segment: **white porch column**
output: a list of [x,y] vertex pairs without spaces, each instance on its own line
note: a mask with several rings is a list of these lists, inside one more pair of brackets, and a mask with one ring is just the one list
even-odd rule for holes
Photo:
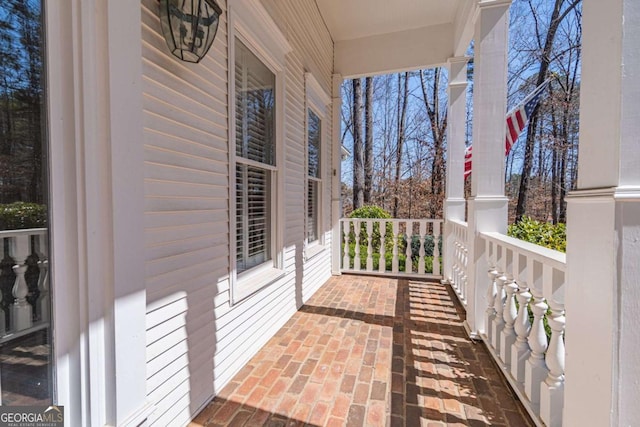
[[640,353],[640,269],[640,85],[640,3],[635,0],[610,0],[605,2],[585,1],[583,8],[583,67],[582,72],[578,190],[568,196],[567,227],[566,353],[564,427],[589,425],[608,426],[636,425],[640,419],[640,365],[637,358]]
[[142,23],[140,2],[120,1],[109,1],[107,19],[109,67],[109,140],[111,173],[110,192],[112,207],[112,282],[113,290],[106,292],[110,305],[106,318],[110,323],[108,329],[113,341],[106,344],[112,360],[112,389],[107,388],[107,407],[111,406],[110,418],[119,426],[137,426],[145,422],[153,408],[146,398],[146,287],[144,271],[139,261],[144,251],[144,168],[142,77],[142,43],[140,34]]
[[142,72],[141,3],[122,0],[61,0],[48,3],[45,9],[47,48],[48,109],[49,117],[52,227],[51,276],[53,304],[53,337],[55,357],[56,403],[65,405],[65,426],[88,425],[138,426],[144,423],[153,408],[146,400],[146,301],[143,258],[144,240],[144,167],[142,104]]
[[468,205],[469,243],[468,291],[467,324],[473,335],[485,331],[484,317],[487,306],[485,296],[489,282],[484,241],[478,236],[479,232],[489,231],[506,233],[508,201],[504,194],[505,124],[507,85],[507,60],[509,13],[510,0],[482,0],[479,4],[479,9],[475,29],[474,95],[472,195]]
[[339,74],[334,74],[332,78],[332,135],[331,139],[332,153],[331,201],[331,222],[333,234],[332,235],[332,275],[340,275],[341,249],[340,219],[342,214],[341,203],[341,165],[342,157],[341,134],[341,110],[342,106],[341,87],[344,78]]
[[444,205],[445,232],[443,265],[444,263],[443,273],[444,279],[450,281],[452,277],[453,253],[451,230],[448,220],[452,219],[465,221],[464,174],[464,158],[466,131],[466,101],[467,79],[467,65],[469,58],[463,56],[450,58],[447,63],[449,71],[448,104],[447,150],[446,183],[446,197]]

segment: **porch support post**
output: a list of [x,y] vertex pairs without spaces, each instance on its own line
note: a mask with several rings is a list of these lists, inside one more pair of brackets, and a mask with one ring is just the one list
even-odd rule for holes
[[341,199],[341,166],[342,156],[341,133],[341,110],[342,106],[341,87],[344,78],[339,74],[334,74],[332,78],[332,162],[331,189],[331,214],[332,236],[332,275],[340,275],[341,249],[340,219],[342,214]]
[[144,172],[142,166],[144,162],[142,86],[142,44],[140,33],[142,22],[140,3],[123,0],[116,1],[110,0],[107,7],[108,57],[108,75],[109,121],[108,125],[111,177],[110,183],[112,250],[112,261],[111,272],[112,288],[105,293],[108,305],[107,321],[111,323],[107,328],[107,339],[113,341],[107,343],[107,356],[112,358],[112,365],[107,371],[113,382],[107,388],[107,408],[111,410],[110,418],[119,426],[137,426],[145,422],[154,408],[146,399],[146,288],[144,270],[139,262],[140,254],[144,253]]
[[485,332],[485,310],[487,306],[485,296],[489,283],[484,240],[479,236],[479,232],[497,232],[506,233],[507,223],[508,201],[504,193],[505,138],[506,134],[505,125],[507,85],[507,63],[509,12],[510,0],[481,0],[479,6],[475,27],[474,100],[473,134],[472,195],[468,207],[468,222],[469,230],[468,253],[469,259],[468,274],[467,323],[472,335]]
[[48,98],[50,141],[52,236],[51,267],[53,306],[53,337],[56,366],[56,401],[65,406],[65,426],[88,425],[138,426],[144,424],[154,407],[146,399],[146,297],[143,265],[139,262],[144,248],[144,149],[143,141],[141,8],[139,3],[125,0],[62,0],[47,3],[46,9]]
[[452,219],[465,221],[464,174],[464,157],[466,134],[466,101],[467,79],[467,66],[469,58],[463,56],[450,58],[447,63],[449,71],[448,104],[448,117],[447,136],[448,150],[446,172],[446,197],[444,205],[445,232],[443,265],[444,279],[450,282],[452,278],[453,254],[453,247],[451,239],[451,227],[448,221]]
[[567,199],[567,233],[566,348],[564,427],[590,425],[636,425],[640,417],[640,387],[640,366],[637,362],[640,351],[640,310],[637,305],[640,300],[640,155],[640,16],[640,4],[634,0],[610,0],[606,2],[589,1],[583,4],[583,63],[580,114],[580,137],[577,191],[572,192]]

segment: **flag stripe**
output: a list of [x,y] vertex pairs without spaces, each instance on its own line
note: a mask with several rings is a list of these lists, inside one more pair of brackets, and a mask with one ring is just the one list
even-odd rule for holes
[[516,117],[519,127],[519,133],[525,127],[525,123],[523,119],[521,110],[519,109],[516,113]]
[[512,118],[511,116],[507,118],[507,123],[508,131],[511,137],[511,141],[516,141],[518,137],[519,133],[515,128],[513,122],[513,116]]

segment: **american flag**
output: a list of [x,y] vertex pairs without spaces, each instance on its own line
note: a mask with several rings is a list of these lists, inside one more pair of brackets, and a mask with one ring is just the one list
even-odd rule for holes
[[[547,79],[522,101],[519,105],[514,108],[506,115],[506,121],[505,157],[508,155],[512,147],[517,141],[520,134],[527,124],[528,120],[539,101],[541,96],[551,79]],[[464,176],[465,180],[471,174],[472,164],[472,147],[470,144],[465,151]]]

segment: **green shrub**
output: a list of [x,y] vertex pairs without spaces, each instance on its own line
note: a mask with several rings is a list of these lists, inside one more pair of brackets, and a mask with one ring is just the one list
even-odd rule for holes
[[390,213],[379,207],[374,205],[368,205],[359,208],[353,211],[349,216],[349,218],[384,218],[388,219],[391,218]]
[[9,204],[0,205],[0,230],[28,229],[31,228],[41,228],[47,226],[47,206],[33,203],[16,202]]
[[551,223],[538,221],[524,215],[518,223],[513,224],[508,227],[508,235],[518,239],[563,252],[566,252],[566,228],[565,224],[561,223],[555,225]]

